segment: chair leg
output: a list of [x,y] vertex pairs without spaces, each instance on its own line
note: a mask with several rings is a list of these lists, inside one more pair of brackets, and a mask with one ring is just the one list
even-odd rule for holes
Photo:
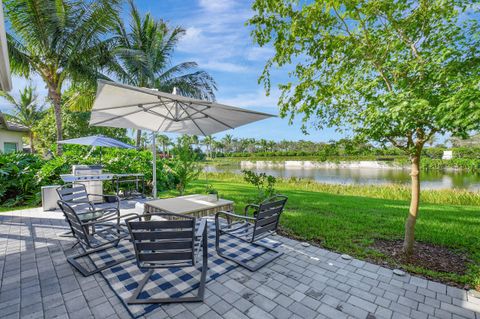
[[138,286],[133,293],[131,297],[127,299],[127,304],[146,304],[169,303],[198,302],[203,301],[204,299],[205,286],[206,282],[206,277],[208,270],[208,241],[207,237],[206,228],[205,229],[202,241],[203,250],[202,259],[203,257],[202,266],[202,271],[200,277],[200,281],[198,290],[197,295],[189,297],[167,298],[158,298],[142,299],[138,299],[139,294],[142,292],[144,287],[147,283],[153,273],[153,269],[149,270],[142,279]]
[[87,277],[94,274],[124,262],[135,258],[135,256],[127,257],[120,260],[114,263],[106,265],[102,267],[96,267],[92,270],[89,270],[78,262],[77,263],[77,259],[82,258],[91,254],[111,248],[118,246],[118,241],[115,244],[104,247],[99,248],[92,250],[86,251],[83,253],[67,257],[67,262],[71,264],[75,268],[85,277]]
[[258,270],[279,257],[283,255],[283,253],[273,248],[267,246],[263,244],[256,242],[250,243],[250,244],[262,247],[274,253],[271,257],[263,260],[263,261],[252,266],[247,263],[224,254],[221,251],[219,242],[221,233],[217,231],[216,241],[215,243],[217,254],[223,258],[230,260],[247,269],[252,272],[254,272]]

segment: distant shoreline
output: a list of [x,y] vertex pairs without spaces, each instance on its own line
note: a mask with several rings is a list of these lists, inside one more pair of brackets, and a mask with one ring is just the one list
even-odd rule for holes
[[[387,161],[341,161],[335,162],[325,161],[326,162],[319,161],[305,161],[301,160],[297,161],[290,161],[286,160],[280,161],[270,161],[256,160],[249,161],[243,160],[239,162],[242,169],[257,168],[290,168],[313,169],[323,168],[324,169],[334,169],[338,168],[349,169],[383,169],[406,170],[410,170],[410,165],[392,161],[391,162]],[[445,170],[450,171],[461,171],[461,168],[450,167],[446,167]]]

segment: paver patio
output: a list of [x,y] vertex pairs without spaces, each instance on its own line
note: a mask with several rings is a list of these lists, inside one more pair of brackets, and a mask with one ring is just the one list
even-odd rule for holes
[[[276,236],[283,244],[284,255],[254,274],[240,267],[208,283],[204,303],[166,305],[148,314],[148,318],[374,318],[465,318],[480,319],[480,301],[463,290],[409,275],[400,277],[393,274],[392,270],[359,260],[343,260],[339,254],[316,247],[303,247],[300,242],[282,237]],[[100,274],[84,278],[66,262],[65,253],[73,245],[73,239],[57,236],[68,229],[61,212],[44,212],[39,208],[0,213],[0,318],[130,318],[129,313]]]

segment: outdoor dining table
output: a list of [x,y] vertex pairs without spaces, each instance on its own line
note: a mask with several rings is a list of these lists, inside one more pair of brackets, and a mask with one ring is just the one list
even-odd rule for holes
[[226,211],[230,212],[233,211],[233,201],[219,198],[217,200],[216,195],[208,195],[195,194],[191,195],[181,196],[173,198],[159,199],[145,202],[144,207],[144,213],[146,214],[159,212],[163,212],[189,215],[198,218],[213,215],[220,211]]

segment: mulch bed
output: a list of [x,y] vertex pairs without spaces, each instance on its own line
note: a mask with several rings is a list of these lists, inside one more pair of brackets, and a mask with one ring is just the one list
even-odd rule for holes
[[378,240],[373,244],[373,248],[390,257],[403,264],[408,264],[421,267],[439,272],[447,272],[459,274],[465,274],[469,260],[465,254],[458,253],[441,246],[425,243],[415,243],[414,252],[410,260],[406,260],[405,256],[402,252],[403,244],[402,240],[389,241],[385,240]]
[[[387,263],[391,266],[408,265],[416,266],[431,270],[438,272],[451,273],[462,275],[466,273],[468,266],[469,260],[466,254],[454,251],[445,247],[428,243],[415,242],[414,253],[408,261],[402,251],[403,245],[403,240],[376,240],[372,246],[372,248],[393,259],[393,263]],[[465,288],[462,286],[453,282],[448,282],[446,283]],[[437,277],[435,280],[439,280]]]

